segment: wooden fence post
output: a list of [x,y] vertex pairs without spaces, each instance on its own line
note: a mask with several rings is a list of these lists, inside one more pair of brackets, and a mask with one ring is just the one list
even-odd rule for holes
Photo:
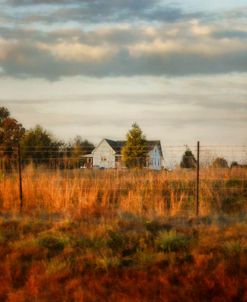
[[197,145],[197,168],[196,185],[196,216],[200,215],[199,214],[200,200],[200,143],[198,140]]
[[22,212],[23,204],[23,196],[22,179],[22,163],[21,154],[20,145],[18,142],[18,165],[19,181],[19,192],[20,208],[20,212]]

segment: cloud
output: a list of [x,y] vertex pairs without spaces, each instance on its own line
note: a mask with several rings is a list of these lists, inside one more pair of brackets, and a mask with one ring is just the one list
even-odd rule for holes
[[[29,78],[34,77],[56,80],[65,76],[84,75],[94,77],[154,75],[159,76],[184,76],[198,74],[215,74],[247,71],[247,33],[242,25],[246,21],[235,12],[230,18],[232,26],[230,32],[225,20],[210,21],[205,14],[186,12],[177,5],[158,0],[153,1],[145,0],[136,1],[128,0],[117,0],[101,1],[91,0],[63,2],[54,0],[48,1],[12,0],[1,2],[5,9],[1,12],[10,19],[10,25],[3,24],[0,28],[0,64],[2,68],[0,76],[25,77]],[[39,14],[40,4],[44,5]],[[67,25],[60,27],[61,22]],[[33,28],[29,24],[36,24]],[[71,21],[78,23],[69,23]]]
[[239,30],[218,30],[213,33],[213,36],[217,39],[247,39],[247,31]]
[[39,77],[53,80],[64,76],[83,75],[96,77],[115,76],[153,75],[181,76],[199,74],[214,74],[234,72],[247,72],[247,45],[245,39],[216,38],[209,34],[202,39],[188,27],[187,32],[179,29],[175,37],[166,36],[160,28],[146,31],[139,28],[138,33],[138,39],[134,39],[136,32],[132,27],[121,31],[123,35],[118,36],[114,29],[102,30],[96,30],[88,33],[80,32],[73,37],[68,38],[69,33],[47,33],[43,40],[28,39],[21,41],[7,38],[0,40],[1,49],[0,54],[0,63],[5,71],[5,75],[10,75],[16,77]]
[[38,43],[38,48],[42,50],[49,51],[53,55],[55,59],[59,61],[78,62],[93,62],[93,63],[102,61],[113,55],[115,51],[114,49],[106,46],[96,46],[94,47],[76,42],[72,43],[61,42],[53,45],[49,45],[42,43]]
[[78,134],[97,143],[104,136],[119,139],[123,138],[133,121],[137,121],[149,139],[161,139],[166,145],[170,143],[176,145],[194,143],[199,138],[203,144],[241,144],[246,142],[247,94],[246,85],[247,73],[241,74],[233,74],[212,76],[162,77],[141,77],[101,78],[83,77],[65,78],[59,81],[52,82],[35,79],[3,79],[1,83],[1,91],[0,102],[2,106],[7,106],[13,115],[27,127],[32,127],[39,123],[50,131],[64,139],[73,137]]
[[[96,24],[108,22],[120,22],[143,21],[151,22],[155,21],[164,22],[174,22],[178,20],[183,20],[201,16],[201,12],[195,13],[185,12],[175,4],[160,0],[140,0],[136,1],[130,0],[109,0],[105,1],[87,0],[62,1],[58,0],[44,1],[40,0],[36,1],[30,0],[9,0],[4,2],[5,12],[8,12],[9,18],[14,21],[25,23],[31,23],[38,22],[51,24],[69,22],[89,23]],[[17,14],[13,14],[13,8],[16,13]]]

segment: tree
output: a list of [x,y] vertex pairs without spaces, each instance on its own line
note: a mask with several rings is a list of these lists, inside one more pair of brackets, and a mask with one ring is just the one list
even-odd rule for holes
[[147,155],[147,144],[146,139],[137,123],[134,123],[129,131],[126,136],[127,140],[123,148],[122,147],[122,152],[123,160],[127,168],[132,168],[136,167],[140,168],[144,167],[146,165]]
[[72,146],[74,154],[78,154],[79,156],[87,154],[93,152],[91,151],[95,148],[94,144],[93,144],[87,140],[84,140],[80,137],[82,136],[76,136],[73,142]]
[[8,109],[4,107],[0,107],[0,122],[1,124],[3,120],[9,117],[10,117],[10,113]]
[[234,161],[232,162],[230,167],[233,168],[239,167],[239,163],[236,161]]
[[59,152],[59,148],[62,143],[54,139],[51,134],[41,127],[42,126],[37,125],[36,127],[27,131],[26,132],[22,140],[22,155],[23,159],[27,162],[31,161],[36,164],[48,164],[51,159],[56,159],[60,156]]
[[226,159],[219,157],[217,158],[213,161],[212,166],[214,168],[228,168],[228,163]]
[[92,143],[87,140],[83,140],[80,136],[76,136],[73,141],[68,148],[70,156],[72,157],[72,159],[71,163],[72,167],[77,167],[81,165],[84,165],[86,161],[86,159],[83,159],[82,156],[92,152],[92,151],[95,147]]
[[197,162],[192,152],[188,147],[183,155],[180,165],[181,168],[193,169],[196,168]]
[[25,130],[21,124],[15,119],[10,116],[10,113],[8,109],[4,107],[0,107],[0,153],[3,165],[6,168],[10,168],[14,158],[16,158],[17,154],[17,148],[20,141],[25,132]]

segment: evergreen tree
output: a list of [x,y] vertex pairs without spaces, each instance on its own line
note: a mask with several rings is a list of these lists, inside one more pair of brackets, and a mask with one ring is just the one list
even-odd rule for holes
[[196,168],[197,163],[195,158],[192,152],[188,147],[183,155],[180,165],[181,168],[185,168],[190,169]]
[[141,168],[145,166],[146,165],[147,157],[147,144],[146,139],[137,123],[133,123],[132,127],[128,133],[127,134],[127,139],[126,143],[123,148],[122,151],[123,160],[127,168],[134,168],[136,167]]

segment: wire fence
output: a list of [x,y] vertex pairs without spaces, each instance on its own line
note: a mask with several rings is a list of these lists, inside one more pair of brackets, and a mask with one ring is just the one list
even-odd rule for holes
[[[66,210],[87,206],[91,204],[104,205],[108,207],[120,207],[124,210],[135,211],[141,214],[152,211],[163,215],[181,212],[198,215],[206,214],[210,211],[240,212],[247,210],[247,146],[213,145],[202,145],[198,144],[194,146],[163,146],[163,155],[164,159],[162,167],[159,171],[151,171],[146,164],[145,169],[130,170],[118,165],[114,168],[101,171],[100,166],[95,167],[92,156],[88,165],[86,154],[93,151],[84,147],[83,151],[44,146],[23,148],[16,146],[7,148],[0,147],[0,208],[19,208],[20,210],[32,208],[36,206],[57,209],[62,207]],[[138,156],[132,156],[133,160],[149,162],[149,158]],[[181,161],[188,161],[192,166],[185,168],[181,168]],[[107,152],[102,156],[107,158]],[[188,150],[192,152],[186,156]]]

